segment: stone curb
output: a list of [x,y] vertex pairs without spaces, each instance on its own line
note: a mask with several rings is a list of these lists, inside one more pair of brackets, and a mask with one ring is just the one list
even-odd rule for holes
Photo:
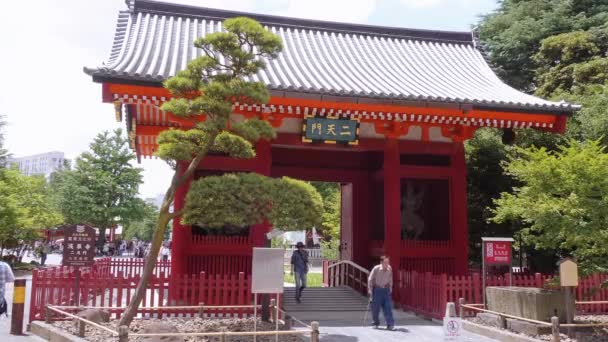
[[463,329],[470,332],[497,340],[503,342],[537,342],[541,341],[541,340],[517,334],[496,328],[486,326],[475,323],[465,320],[463,320],[462,323]]
[[54,342],[87,342],[85,339],[75,336],[69,333],[50,324],[40,321],[35,321],[30,324],[31,333],[32,333],[47,341]]

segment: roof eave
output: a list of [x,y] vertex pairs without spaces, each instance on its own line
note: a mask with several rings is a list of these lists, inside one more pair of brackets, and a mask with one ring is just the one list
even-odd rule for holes
[[[282,89],[275,89],[268,87],[273,93],[284,93],[286,92],[298,94],[308,98],[314,96],[321,100],[328,97],[334,97],[348,98],[358,103],[375,102],[381,101],[387,104],[406,101],[416,102],[420,105],[431,107],[451,105],[460,108],[468,108],[478,110],[485,110],[497,112],[518,111],[523,113],[557,115],[571,115],[575,112],[581,109],[581,105],[572,104],[562,107],[551,107],[529,106],[514,104],[488,103],[481,104],[463,101],[431,101],[427,99],[403,98],[390,98],[366,96],[356,96],[327,93],[327,94],[315,92],[298,91]],[[92,77],[94,82],[101,83],[110,83],[154,87],[158,88],[163,87],[162,80],[155,81],[145,77],[137,77],[129,76],[128,78],[113,75],[109,75],[97,68],[89,68],[85,67],[84,72]]]

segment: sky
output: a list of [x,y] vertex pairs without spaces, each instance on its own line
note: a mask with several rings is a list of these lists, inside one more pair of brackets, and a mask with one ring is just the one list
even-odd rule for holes
[[[0,113],[8,123],[5,133],[7,149],[16,157],[53,151],[63,151],[67,158],[73,159],[86,150],[97,133],[124,127],[124,123],[115,122],[113,105],[101,102],[101,85],[93,82],[82,70],[83,66],[98,67],[110,52],[118,11],[127,8],[123,0],[16,0],[3,2],[0,14]],[[171,2],[200,6],[303,18],[399,27],[444,30],[466,31],[476,24],[481,14],[491,13],[497,6],[496,0],[165,0]],[[172,170],[160,160],[147,159],[137,166],[144,168],[144,184],[139,188],[142,198],[153,197],[164,192],[168,185]]]

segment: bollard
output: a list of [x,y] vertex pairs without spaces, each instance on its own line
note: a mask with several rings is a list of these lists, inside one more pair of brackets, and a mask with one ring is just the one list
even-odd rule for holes
[[555,316],[554,315],[551,319],[552,327],[552,342],[559,342],[560,340],[560,335],[559,318]]
[[45,323],[50,324],[51,322],[51,311],[47,305],[45,308]]
[[16,279],[14,282],[14,289],[12,311],[11,316],[11,327],[10,334],[15,335],[23,335],[23,325],[24,313],[26,285],[26,279]]
[[285,317],[285,329],[287,330],[291,330],[293,326],[293,321],[290,315],[288,314],[286,314]]
[[273,297],[270,302],[270,307],[272,311],[271,312],[272,322],[277,322],[276,307],[276,301]]
[[80,320],[78,320],[78,336],[81,337],[85,337],[86,323],[84,321]]
[[199,318],[204,318],[204,302],[199,303],[200,306],[199,311]]
[[465,305],[465,299],[463,298],[459,298],[459,315],[461,319],[464,319],[464,309],[463,305]]
[[312,330],[311,335],[311,342],[319,342],[319,334],[320,336],[319,328],[319,324],[317,321],[313,321],[312,323],[311,321],[311,326]]
[[445,316],[443,317],[456,317],[455,303],[453,302],[448,302],[446,306]]
[[122,325],[123,326],[119,326],[118,333],[118,341],[121,342],[128,342],[128,333],[129,329],[128,326]]

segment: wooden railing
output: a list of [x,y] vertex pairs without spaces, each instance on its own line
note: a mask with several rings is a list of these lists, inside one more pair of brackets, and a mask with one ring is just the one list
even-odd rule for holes
[[367,282],[370,271],[351,261],[345,260],[334,262],[323,260],[323,286],[328,287],[349,287],[358,292],[365,295],[368,293],[368,286]]
[[206,235],[208,236],[200,235],[193,235],[192,239],[192,243],[196,245],[228,245],[226,246],[235,245],[247,245],[252,244],[248,236],[234,236]]
[[[136,331],[130,332],[128,326],[111,327],[102,325],[91,321],[70,312],[91,308],[107,310],[115,308],[102,307],[64,306],[46,305],[44,317],[47,324],[53,323],[53,316],[62,316],[73,319],[77,323],[78,329],[77,333],[78,337],[84,338],[88,326],[104,332],[111,338],[117,338],[119,342],[128,342],[130,338],[154,338],[160,340],[167,338],[174,338],[183,339],[188,337],[193,338],[204,338],[204,339],[217,337],[221,341],[225,341],[234,337],[253,336],[254,340],[258,336],[263,337],[274,336],[278,342],[280,336],[292,336],[300,339],[304,339],[304,335],[310,335],[310,342],[319,342],[319,323],[315,321],[303,328],[293,330],[288,326],[285,327],[289,330],[279,330],[279,323],[282,323],[280,317],[276,315],[279,306],[273,299],[271,303],[272,320],[276,325],[274,331],[268,330],[264,331],[208,332],[192,331],[194,332],[173,332],[143,333]],[[138,312],[148,312],[152,311],[161,312],[172,311],[193,312],[201,318],[206,317],[206,310],[212,310],[226,312],[230,311],[243,310],[253,311],[257,308],[257,312],[261,314],[261,306],[247,305],[234,305],[212,306],[201,303],[195,306],[165,306],[143,307],[138,308]],[[126,307],[116,308],[125,311]]]

